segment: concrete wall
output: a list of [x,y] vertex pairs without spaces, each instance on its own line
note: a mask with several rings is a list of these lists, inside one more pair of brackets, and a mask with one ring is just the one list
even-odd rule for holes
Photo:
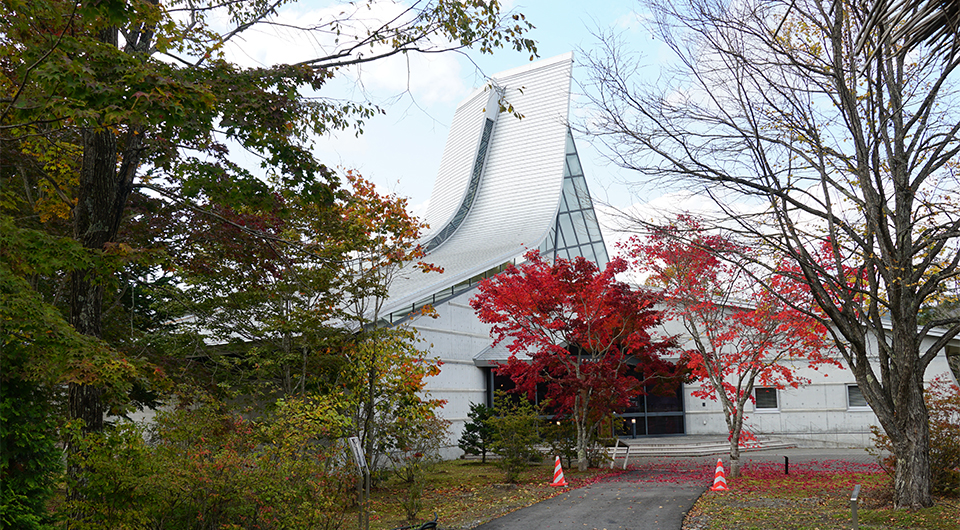
[[[751,404],[747,405],[745,427],[755,434],[775,436],[788,439],[801,446],[816,447],[865,447],[871,445],[870,426],[879,424],[870,408],[848,407],[847,386],[856,384],[849,369],[827,366],[812,371],[803,360],[793,362],[799,375],[811,380],[810,384],[801,388],[778,391],[778,408],[774,410],[758,410]],[[471,403],[486,402],[486,383],[483,370],[474,365],[474,357],[492,343],[488,325],[481,323],[467,303],[477,291],[471,290],[448,302],[437,306],[438,318],[420,317],[412,324],[420,333],[432,355],[439,357],[443,363],[440,374],[427,380],[426,388],[431,397],[447,400],[440,413],[452,423],[444,456],[452,459],[462,453],[457,446]],[[693,397],[698,385],[687,385],[684,390],[685,426],[687,434],[726,436],[727,430],[721,408],[717,402]],[[952,379],[945,355],[940,355],[931,364],[926,373],[927,380],[946,373]],[[668,322],[662,332],[666,335],[676,335],[683,331]]]
[[[849,369],[827,366],[815,371],[807,367],[803,361],[795,361],[798,374],[810,380],[809,384],[796,389],[778,390],[778,408],[774,410],[757,409],[753,404],[747,404],[744,426],[753,434],[775,436],[787,439],[802,447],[863,447],[872,446],[870,426],[880,426],[876,416],[869,407],[851,407],[848,403],[848,386],[857,384]],[[727,431],[719,403],[694,397],[692,393],[698,389],[699,385],[686,385],[685,390],[686,429],[688,434],[709,435],[723,435]],[[953,381],[945,355],[941,354],[931,364],[924,375],[927,382],[944,373]]]
[[462,453],[457,446],[472,403],[486,403],[486,383],[483,370],[474,364],[473,357],[493,342],[489,333],[489,326],[480,322],[472,308],[468,304],[469,299],[475,294],[476,290],[471,290],[450,301],[436,307],[439,318],[419,317],[412,325],[426,342],[433,356],[439,357],[443,364],[439,375],[428,379],[426,383],[426,390],[432,398],[447,400],[441,411],[442,416],[451,422],[450,435],[444,454],[444,458],[456,458]]

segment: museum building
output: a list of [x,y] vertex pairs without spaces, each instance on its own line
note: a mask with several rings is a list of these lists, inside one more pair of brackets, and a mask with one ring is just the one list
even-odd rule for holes
[[[542,255],[570,259],[581,255],[604,268],[609,258],[568,121],[574,54],[569,53],[493,75],[489,84],[468,96],[456,109],[425,218],[430,227],[420,241],[428,253],[424,260],[443,269],[443,273],[400,270],[380,314],[386,324],[416,327],[433,355],[443,362],[440,374],[426,382],[431,397],[446,400],[441,415],[453,423],[446,456],[457,456],[456,445],[472,403],[491,403],[494,389],[511,385],[491,369],[510,356],[504,344],[491,347],[490,326],[481,322],[468,303],[480,282],[521,261],[528,250],[539,249]],[[801,445],[869,446],[871,426],[879,422],[864,400],[849,369],[827,368],[813,371],[801,364],[795,368],[813,383],[799,389],[757,388],[744,425],[755,434],[779,436]],[[621,436],[710,435],[727,436],[720,404],[691,396],[697,386],[681,385],[674,396],[641,395],[612,428]],[[928,378],[950,372],[944,355],[939,355],[926,372]],[[682,336],[682,327],[666,322],[663,336]],[[433,306],[437,318],[417,316],[425,305]]]

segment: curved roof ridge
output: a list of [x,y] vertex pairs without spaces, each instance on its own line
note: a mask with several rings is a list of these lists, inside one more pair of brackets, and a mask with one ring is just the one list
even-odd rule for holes
[[[503,97],[523,118],[505,114],[492,126],[475,195],[459,223],[442,244],[430,250],[425,260],[445,269],[443,274],[400,270],[390,289],[390,296],[384,307],[384,314],[410,307],[419,300],[448,288],[523,254],[528,249],[537,248],[554,226],[561,196],[563,182],[573,54],[569,53],[496,74],[492,78],[504,91]],[[499,112],[500,100],[496,101],[496,109],[490,109],[491,94],[476,90],[457,108],[451,127],[425,221],[433,226],[421,241],[426,243],[446,227],[458,212],[468,194],[488,112]]]

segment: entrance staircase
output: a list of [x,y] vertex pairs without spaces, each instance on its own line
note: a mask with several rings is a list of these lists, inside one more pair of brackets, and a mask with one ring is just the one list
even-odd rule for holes
[[[728,441],[722,437],[696,436],[684,436],[649,438],[619,438],[617,446],[608,448],[609,455],[615,459],[631,457],[684,456],[694,457],[724,454],[729,453],[730,446]],[[746,446],[741,446],[740,451],[744,452],[791,448],[796,445],[773,437],[758,436],[757,441]]]

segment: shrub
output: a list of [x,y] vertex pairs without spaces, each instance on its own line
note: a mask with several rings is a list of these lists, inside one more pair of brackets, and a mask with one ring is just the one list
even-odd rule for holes
[[566,468],[572,467],[572,462],[577,458],[576,435],[576,425],[570,421],[564,421],[553,421],[545,423],[541,429],[541,435],[544,441],[550,448],[550,454],[554,456],[559,456],[566,461]]
[[423,505],[422,499],[426,476],[442,460],[438,450],[446,444],[450,422],[437,417],[431,410],[426,410],[422,416],[404,418],[400,421],[394,438],[397,445],[388,455],[394,474],[405,484],[405,492],[400,501],[408,520],[414,522]]
[[541,456],[535,447],[539,440],[538,431],[538,412],[527,399],[517,399],[502,392],[498,391],[495,397],[494,417],[489,420],[493,433],[490,449],[501,457],[497,465],[505,472],[505,482],[515,482],[530,460]]
[[150,507],[165,502],[159,496],[160,492],[155,486],[162,481],[160,463],[144,440],[144,432],[139,425],[124,422],[110,427],[101,432],[82,435],[76,425],[69,432],[69,443],[74,446],[69,455],[70,462],[77,469],[81,470],[79,475],[69,476],[67,482],[73,495],[60,507],[72,530],[80,530],[106,528],[129,529],[148,528],[155,515]]
[[[960,387],[950,382],[945,374],[935,378],[923,396],[928,410],[930,438],[930,461],[932,476],[932,488],[934,493],[960,497]],[[871,429],[876,450],[870,453],[880,456],[883,452],[892,453],[892,443],[888,436],[874,425]],[[879,459],[880,464],[888,473],[893,474],[896,461],[892,454]]]
[[85,470],[82,479],[72,483],[79,496],[64,505],[65,514],[86,514],[70,528],[155,528],[172,529],[215,528],[246,529],[313,528],[331,530],[341,528],[347,507],[352,503],[356,478],[339,440],[345,428],[344,420],[324,398],[310,397],[278,401],[276,412],[255,421],[245,419],[212,400],[184,409],[159,414],[149,444],[144,441],[143,430],[129,423],[77,440],[76,462]]
[[489,419],[494,415],[494,409],[483,404],[479,403],[472,403],[468,415],[470,419],[465,425],[463,432],[458,444],[465,453],[475,455],[481,455],[482,463],[486,463],[486,456],[492,440],[493,431],[489,424]]
[[16,528],[31,530],[44,528],[48,520],[45,505],[53,492],[53,478],[61,467],[61,452],[57,447],[52,423],[48,415],[48,400],[43,388],[38,385],[16,377],[7,377],[12,369],[5,365],[6,374],[0,374],[0,475],[0,528]]

